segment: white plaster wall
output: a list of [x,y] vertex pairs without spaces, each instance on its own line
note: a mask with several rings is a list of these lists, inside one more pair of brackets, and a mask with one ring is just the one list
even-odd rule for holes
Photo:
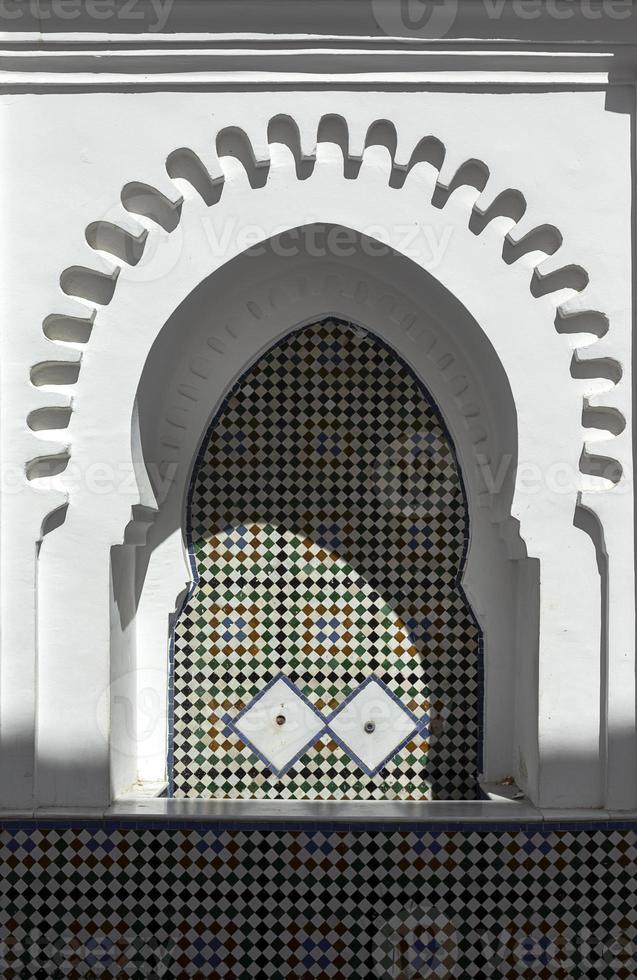
[[[526,376],[524,404],[517,404],[522,425],[537,435],[520,449],[543,470],[578,460],[584,436],[572,406],[584,397],[617,407],[628,421],[625,430],[611,439],[602,430],[597,448],[622,461],[625,479],[612,493],[586,493],[585,504],[601,514],[609,557],[608,738],[620,742],[623,763],[605,768],[600,753],[601,683],[598,583],[591,540],[578,529],[566,530],[564,494],[517,493],[517,516],[532,521],[539,539],[526,541],[531,553],[554,544],[550,523],[562,513],[561,561],[543,571],[542,630],[559,637],[564,607],[582,591],[580,606],[586,611],[565,658],[539,659],[539,769],[545,768],[544,786],[536,791],[546,804],[633,805],[636,787],[625,771],[635,754],[634,617],[632,560],[630,119],[625,104],[602,91],[536,92],[332,92],[178,93],[4,95],[1,101],[6,179],[3,185],[5,288],[3,295],[2,437],[7,485],[3,489],[1,736],[4,798],[16,805],[31,804],[37,676],[39,680],[38,735],[41,757],[39,798],[48,802],[103,802],[109,793],[108,709],[102,696],[111,678],[103,641],[110,635],[109,562],[113,531],[100,525],[101,507],[93,488],[83,497],[91,506],[74,508],[77,492],[72,490],[66,524],[46,537],[40,553],[39,643],[36,639],[35,547],[44,518],[65,494],[24,482],[23,463],[43,454],[43,441],[24,422],[34,408],[69,402],[63,387],[36,388],[29,383],[30,366],[45,361],[83,358],[70,432],[49,435],[55,448],[72,437],[74,458],[122,464],[120,418],[131,418],[132,405],[121,405],[144,364],[138,331],[158,331],[184,294],[193,248],[209,247],[196,220],[184,223],[171,237],[155,233],[140,267],[121,271],[117,290],[126,292],[115,323],[109,307],[99,312],[89,345],[75,349],[51,344],[40,331],[44,317],[58,311],[78,315],[77,304],[60,293],[59,272],[75,264],[99,268],[100,258],[84,243],[84,230],[93,220],[126,218],[118,202],[122,186],[131,180],[147,181],[174,199],[178,191],[164,169],[169,152],[188,145],[214,168],[213,134],[225,125],[241,125],[251,138],[258,157],[266,154],[266,123],[273,114],[289,113],[298,121],[307,153],[313,152],[318,119],[333,111],[348,118],[351,154],[361,154],[368,125],[377,118],[392,119],[399,136],[396,160],[406,160],[418,135],[436,134],[448,150],[440,181],[446,184],[464,161],[476,158],[486,161],[492,174],[482,199],[486,203],[502,189],[520,187],[529,205],[514,238],[547,221],[559,227],[565,243],[541,268],[543,274],[573,262],[586,268],[591,283],[582,294],[564,293],[572,309],[598,309],[611,317],[609,334],[589,347],[590,356],[619,361],[624,375],[616,387],[601,381],[570,378],[572,349],[596,337],[554,335],[554,298],[531,299],[527,285],[538,256],[528,255],[507,270],[509,290],[466,266],[487,264],[512,222],[502,218],[473,241],[475,260],[458,241],[476,194],[459,192],[445,210],[450,245],[433,274],[466,285],[458,294],[485,330],[492,323],[504,347],[499,356]],[[219,211],[231,239],[216,243],[208,271],[239,250],[246,223],[271,235],[282,224],[316,220],[344,221],[393,244],[413,223],[414,199],[396,196],[381,208],[383,160],[365,183],[351,182],[347,197],[334,202],[330,185],[281,184],[254,193],[238,171]],[[108,409],[120,420],[111,432],[103,427]],[[81,568],[66,592],[59,584]],[[556,432],[569,452],[555,448]],[[565,778],[564,753],[572,763]]]

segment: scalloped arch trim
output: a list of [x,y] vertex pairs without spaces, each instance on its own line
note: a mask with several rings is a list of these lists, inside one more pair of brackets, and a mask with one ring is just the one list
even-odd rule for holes
[[[303,154],[298,123],[289,115],[272,116],[268,125],[268,154],[260,158],[247,134],[239,127],[222,128],[216,135],[216,153],[211,169],[188,146],[175,149],[166,159],[166,173],[175,190],[173,195],[147,184],[131,181],[121,191],[122,207],[144,225],[133,230],[108,221],[94,221],[85,229],[88,246],[114,262],[111,272],[73,265],[61,272],[60,287],[65,294],[80,301],[87,312],[83,317],[52,312],[44,320],[42,330],[52,345],[57,346],[60,356],[31,367],[31,383],[37,386],[54,385],[57,396],[68,397],[68,409],[63,421],[68,426],[72,410],[71,398],[81,370],[81,348],[88,343],[100,308],[109,304],[115,296],[121,265],[136,266],[143,256],[149,228],[158,227],[170,235],[180,224],[183,198],[175,181],[186,181],[210,209],[221,200],[228,171],[237,166],[243,167],[250,187],[257,191],[267,185],[272,169],[272,145],[284,145],[292,156],[297,181],[308,180],[320,164],[320,143],[330,143],[341,148],[344,178],[356,181],[368,148],[382,147],[390,159],[389,186],[400,192],[411,169],[423,164],[435,169],[436,179],[429,206],[442,210],[457,189],[470,186],[482,194],[490,178],[489,168],[482,160],[466,159],[446,185],[439,179],[447,149],[437,137],[428,133],[415,141],[406,163],[396,162],[398,138],[393,122],[379,118],[368,127],[363,154],[351,153],[348,123],[340,114],[323,115],[318,125],[313,153]],[[543,275],[540,268],[545,257],[559,252],[564,239],[557,227],[543,223],[517,240],[513,233],[528,208],[524,194],[515,188],[505,188],[482,210],[476,200],[470,214],[468,229],[478,237],[493,220],[504,217],[515,223],[503,239],[502,260],[508,266],[531,254],[534,263],[528,284],[531,295],[537,298],[566,290],[582,293],[590,280],[583,267],[570,263]],[[586,333],[600,340],[609,330],[608,316],[597,310],[570,311],[558,303],[554,326],[558,333]],[[54,450],[26,462],[26,477],[45,489],[51,477],[63,472],[71,457],[71,447],[57,442]],[[611,440],[621,432],[626,422],[619,410],[596,405],[593,411],[584,399],[582,424],[603,429]],[[603,476],[614,485],[621,479],[621,464],[607,455],[597,457],[583,450],[580,463],[581,472],[590,476]],[[60,400],[48,413],[46,407],[29,415],[28,426],[49,445],[60,430]],[[587,372],[615,386],[621,378],[621,365],[607,357],[598,361],[586,357]],[[577,378],[581,362],[575,349],[571,372]]]

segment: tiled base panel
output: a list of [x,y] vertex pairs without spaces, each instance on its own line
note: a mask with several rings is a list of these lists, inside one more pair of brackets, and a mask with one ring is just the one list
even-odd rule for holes
[[480,634],[459,584],[468,538],[465,496],[453,448],[437,408],[409,368],[376,338],[349,324],[325,320],[287,336],[243,375],[213,422],[195,468],[188,518],[195,585],[175,630],[173,792],[176,797],[299,799],[475,799],[481,705]]
[[637,856],[635,828],[525,829],[364,830],[253,830],[95,825],[76,828],[7,825],[2,832],[0,975],[4,978],[115,978],[332,978],[414,980],[421,978],[582,978],[620,980],[637,976]]

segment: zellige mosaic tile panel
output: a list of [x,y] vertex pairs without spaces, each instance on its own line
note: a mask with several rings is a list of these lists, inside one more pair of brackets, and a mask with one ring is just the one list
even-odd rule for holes
[[[176,626],[174,661],[174,794],[179,797],[338,799],[475,798],[480,704],[480,633],[458,585],[468,534],[465,499],[454,452],[437,408],[408,367],[375,337],[348,324],[326,320],[289,335],[243,375],[213,422],[194,473],[189,516],[191,546],[197,581]],[[252,740],[236,719],[252,720],[251,704],[279,674],[306,701],[324,724],[307,726],[311,741],[300,755],[272,749],[262,731]],[[367,752],[354,733],[348,741],[329,728],[329,718],[372,677],[416,720],[411,739],[392,738],[382,696],[377,697],[378,724],[372,722],[373,739],[381,739],[382,714],[386,722],[378,752]],[[300,702],[289,695],[286,710],[301,718]],[[359,764],[362,756],[385,761],[379,770]]]
[[380,832],[225,831],[197,829],[31,828],[6,827],[0,834],[0,974],[4,980],[124,980],[172,980],[320,978],[339,980],[434,980],[519,980],[630,980],[637,975],[637,843],[634,829]]

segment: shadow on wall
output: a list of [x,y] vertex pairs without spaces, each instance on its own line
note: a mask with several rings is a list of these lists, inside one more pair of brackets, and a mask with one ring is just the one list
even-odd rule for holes
[[[463,485],[451,440],[429,395],[405,363],[374,336],[350,324],[329,320],[288,335],[243,375],[212,422],[196,465],[189,503],[189,534],[196,582],[179,618],[175,634],[174,791],[176,796],[360,799],[475,798],[481,710],[481,636],[459,583],[468,541],[468,518]],[[374,775],[366,774],[326,733],[285,772],[276,774],[227,728],[224,715],[234,718],[280,671],[326,716],[369,676],[379,678],[417,718],[430,716],[429,728],[417,734]]]

